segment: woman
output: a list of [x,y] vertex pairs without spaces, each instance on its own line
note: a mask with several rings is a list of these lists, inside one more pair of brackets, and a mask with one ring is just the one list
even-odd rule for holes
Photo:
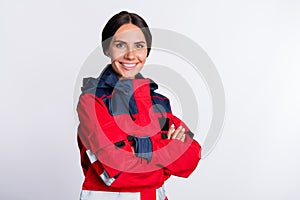
[[188,177],[196,167],[200,159],[201,146],[193,139],[193,134],[183,122],[172,114],[168,98],[155,92],[158,87],[156,83],[150,79],[144,77],[139,73],[143,67],[151,49],[152,36],[146,22],[136,14],[122,11],[111,18],[103,29],[102,36],[102,45],[104,54],[110,58],[111,62],[106,67],[98,78],[85,78],[83,82],[82,93],[79,99],[77,110],[80,122],[78,129],[78,143],[81,154],[81,163],[85,178],[82,188],[81,200],[125,199],[158,200],[167,200],[163,185],[171,175],[183,177]]

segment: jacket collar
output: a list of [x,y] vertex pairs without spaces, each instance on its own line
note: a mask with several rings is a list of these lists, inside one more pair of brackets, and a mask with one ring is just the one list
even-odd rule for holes
[[[111,64],[108,64],[105,68],[100,75],[100,79],[98,83],[98,88],[114,88],[119,80],[114,70],[113,69]],[[153,91],[157,89],[158,87],[158,86],[153,80],[148,78],[150,83],[150,90]],[[135,76],[135,79],[146,79],[141,75],[143,74],[139,73]],[[128,79],[129,81],[131,80],[129,79]]]

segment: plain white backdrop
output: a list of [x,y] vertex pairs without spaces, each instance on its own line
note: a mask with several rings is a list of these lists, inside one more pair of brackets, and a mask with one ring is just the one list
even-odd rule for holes
[[74,0],[54,1],[16,1],[0,0],[0,45],[1,100],[0,109],[1,128],[0,153],[1,158],[0,183],[0,199],[13,200],[78,200],[83,179],[76,140],[76,125],[74,120],[73,95],[76,78],[85,59],[98,44],[101,30],[108,19],[114,14],[122,10],[138,13],[145,18],[150,27],[169,29],[188,36],[202,47],[214,62],[223,81],[226,97],[226,119],[222,135],[215,149],[208,157],[201,161],[196,171],[188,179],[172,178],[167,183],[167,193],[170,200],[192,199],[218,200],[222,199],[235,200],[280,200],[284,199],[295,200],[300,198],[299,186],[300,182],[300,117],[299,70],[300,36],[300,3],[295,0],[278,1],[264,0],[240,1],[236,0],[186,1],[147,1],[131,0],[102,2],[94,0],[82,1]]

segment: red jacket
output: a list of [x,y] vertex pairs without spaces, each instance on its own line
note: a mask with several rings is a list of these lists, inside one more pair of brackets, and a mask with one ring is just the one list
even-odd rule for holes
[[[81,163],[85,178],[82,188],[83,190],[125,192],[141,192],[142,199],[155,200],[153,193],[154,190],[162,186],[164,182],[172,175],[183,177],[188,177],[196,167],[201,157],[201,147],[193,138],[193,134],[186,125],[182,121],[172,114],[170,106],[169,99],[153,91],[158,88],[157,84],[150,79],[145,78],[140,74],[136,75],[135,79],[118,80],[117,76],[109,64],[98,78],[86,78],[83,82],[82,93],[79,99],[77,110],[80,122],[78,129],[78,141],[81,157]],[[187,136],[185,142],[174,139],[167,139],[167,134],[169,127],[173,122],[176,128],[181,125],[185,128]],[[135,150],[135,155],[132,151],[132,145]]]

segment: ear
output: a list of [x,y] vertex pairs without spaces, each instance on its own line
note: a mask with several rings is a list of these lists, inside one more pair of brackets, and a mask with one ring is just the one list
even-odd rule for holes
[[111,57],[110,56],[108,49],[106,49],[104,53],[107,57]]

